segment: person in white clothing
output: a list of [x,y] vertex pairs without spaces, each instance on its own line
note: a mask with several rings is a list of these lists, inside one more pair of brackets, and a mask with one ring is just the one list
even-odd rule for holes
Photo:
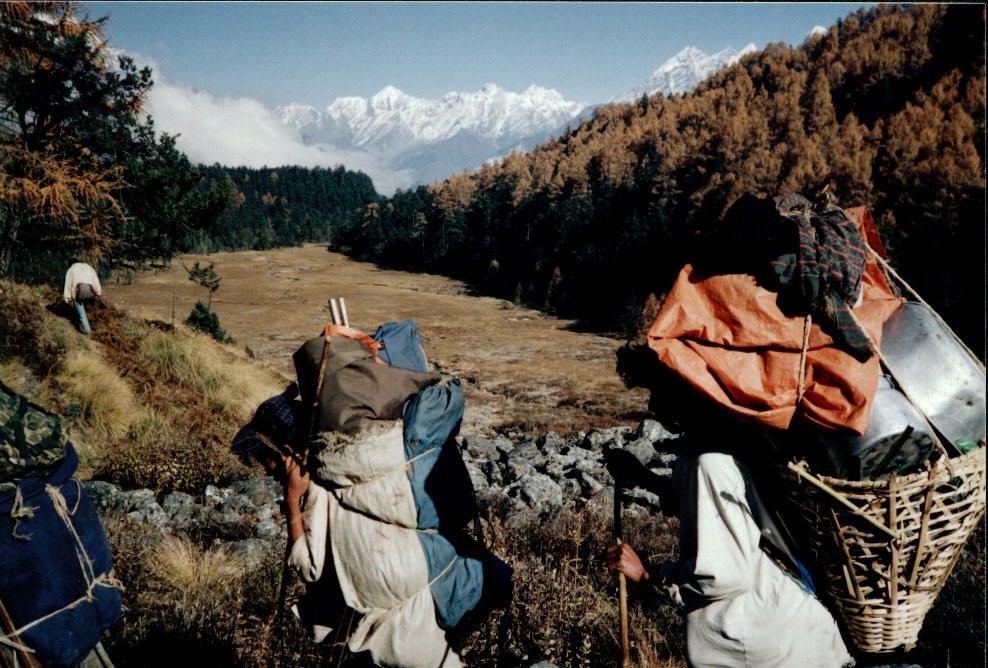
[[332,564],[332,555],[329,543],[328,494],[326,489],[312,481],[295,451],[296,425],[301,409],[299,402],[294,400],[297,393],[296,385],[290,385],[286,391],[261,403],[250,423],[241,429],[234,439],[231,450],[246,463],[257,462],[284,487],[283,510],[287,524],[288,538],[287,565],[294,568],[308,585],[306,595],[292,609],[306,627],[313,641],[319,643],[324,642],[331,632],[337,630],[347,611]]
[[[338,546],[333,539],[354,530],[363,514],[343,507],[333,492],[313,479],[298,455],[303,411],[299,401],[293,401],[298,389],[293,385],[284,393],[262,402],[251,421],[234,438],[231,451],[243,459],[260,463],[268,473],[282,484],[284,491],[283,509],[288,529],[287,565],[295,570],[306,583],[306,594],[291,608],[315,643],[345,644],[356,664],[416,668],[458,668],[462,665],[457,654],[447,642],[444,631],[437,625],[435,609],[427,579],[402,584],[407,577],[389,569],[391,579],[375,573],[367,574],[356,583],[352,576],[358,561],[370,567],[378,563],[373,554],[357,554],[344,550],[342,557],[336,556]],[[394,586],[404,594],[406,588],[419,589],[419,593],[382,617],[373,606],[362,605],[371,594],[394,596]],[[371,520],[377,540],[375,549],[387,552],[396,545]],[[424,556],[419,555],[421,575],[427,574]],[[394,433],[401,445],[401,430],[399,426]],[[412,545],[418,547],[418,538],[411,536]]]
[[680,521],[680,559],[655,565],[641,559],[630,544],[612,545],[604,555],[609,569],[623,573],[630,582],[651,585],[667,594],[686,611],[687,659],[693,667],[834,668],[855,665],[833,617],[812,592],[812,583],[762,502],[750,473],[737,454],[716,446],[730,434],[736,443],[740,432],[712,428],[709,422],[687,436],[692,443],[678,458],[672,477],[675,498],[669,498],[668,480],[657,477],[624,450],[608,453],[608,465],[617,479],[646,487],[659,494],[664,508],[678,506]]
[[81,262],[75,262],[70,267],[65,276],[63,291],[63,298],[66,303],[74,304],[78,318],[78,324],[80,331],[88,336],[92,332],[85,307],[85,303],[101,296],[102,288],[96,271],[88,264]]

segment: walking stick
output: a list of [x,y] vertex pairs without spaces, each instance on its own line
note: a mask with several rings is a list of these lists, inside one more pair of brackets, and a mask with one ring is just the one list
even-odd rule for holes
[[[627,585],[624,573],[618,571],[619,593],[619,609],[621,633],[621,646],[622,654],[621,667],[631,666],[627,607]],[[621,515],[622,511],[623,482],[615,477],[614,488],[614,521],[613,525],[616,545],[622,545],[621,537],[622,529]]]
[[[323,383],[328,356],[329,336],[325,336],[320,363],[311,406],[311,416],[307,435],[311,437],[316,428],[320,395]],[[278,599],[276,606],[269,623],[273,622],[278,613],[283,609],[287,599],[287,592],[290,580],[291,570],[288,562],[292,547],[290,543],[286,548]],[[341,318],[338,304],[336,299],[330,299],[331,316],[333,324],[341,324]],[[304,467],[307,463],[308,455],[307,447],[299,464]],[[345,319],[345,305],[343,313]]]
[[23,644],[16,632],[16,626],[13,621],[2,601],[0,601],[0,630],[2,630],[0,646],[0,666],[16,668],[42,668],[42,664],[36,657],[32,649]]

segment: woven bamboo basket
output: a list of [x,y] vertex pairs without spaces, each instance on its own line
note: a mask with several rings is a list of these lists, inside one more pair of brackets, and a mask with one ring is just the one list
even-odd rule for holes
[[791,464],[785,475],[785,498],[796,515],[793,529],[803,536],[803,546],[811,555],[822,573],[821,593],[831,601],[854,645],[863,652],[880,653],[911,649],[915,644],[925,617],[985,511],[985,447],[980,447],[957,458],[940,458],[924,471],[887,480],[853,481],[810,474],[804,464]]

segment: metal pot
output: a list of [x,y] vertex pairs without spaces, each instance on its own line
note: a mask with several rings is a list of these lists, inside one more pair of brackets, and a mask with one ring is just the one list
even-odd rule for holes
[[922,417],[901,392],[894,388],[890,378],[882,376],[875,394],[867,428],[863,436],[832,435],[828,437],[825,450],[828,456],[831,470],[838,477],[850,480],[885,479],[890,473],[903,474],[916,470],[931,454],[934,441],[930,428]]
[[977,444],[986,438],[986,405],[985,372],[922,303],[906,302],[884,324],[881,349],[896,382],[956,451],[966,444]]

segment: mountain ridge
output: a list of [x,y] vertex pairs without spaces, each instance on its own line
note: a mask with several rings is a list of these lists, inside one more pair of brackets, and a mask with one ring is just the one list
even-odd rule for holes
[[274,113],[286,125],[296,130],[304,144],[367,152],[379,163],[407,170],[410,187],[446,178],[453,173],[476,168],[486,162],[498,159],[513,151],[526,151],[562,132],[567,126],[578,125],[603,104],[628,102],[646,95],[657,94],[672,95],[690,91],[704,78],[757,49],[752,43],[737,52],[731,47],[709,56],[696,47],[688,46],[657,68],[643,85],[607,102],[589,103],[567,100],[556,90],[533,84],[520,93],[508,91],[493,83],[487,83],[477,92],[449,92],[437,99],[417,98],[389,84],[369,98],[354,96],[336,98],[322,112],[309,105],[293,103],[277,106]]

